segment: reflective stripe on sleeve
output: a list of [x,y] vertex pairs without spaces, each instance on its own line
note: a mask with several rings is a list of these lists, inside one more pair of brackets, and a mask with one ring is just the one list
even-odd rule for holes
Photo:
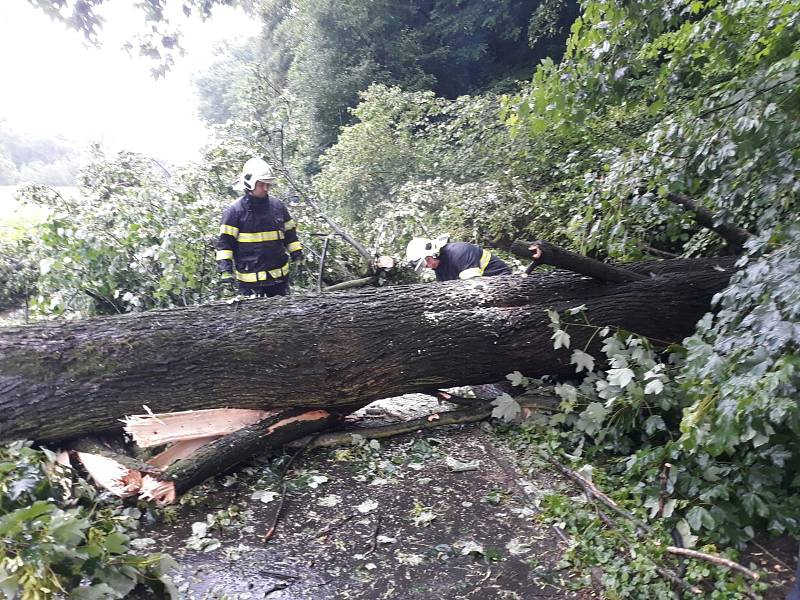
[[222,224],[220,226],[220,234],[227,234],[232,236],[238,239],[239,233],[239,228],[230,225]]
[[284,229],[286,230],[295,229],[297,226],[296,221],[292,219],[289,220],[284,223]]
[[300,242],[296,241],[297,242],[291,242],[291,243],[287,245],[287,251],[290,253],[302,250],[302,246]]
[[489,263],[492,257],[492,254],[486,250],[483,250],[481,258],[479,263],[480,275],[482,275]]
[[284,231],[265,231],[263,232],[257,232],[247,233],[243,232],[238,234],[238,241],[241,243],[253,243],[279,240],[284,238]]
[[459,273],[459,279],[467,279],[482,276],[492,257],[491,253],[484,249],[479,262],[479,266],[467,269]]
[[288,263],[283,265],[283,267],[267,271],[263,271],[248,273],[243,273],[236,270],[236,278],[240,281],[251,283],[268,280],[268,277],[274,279],[278,279],[287,275],[289,271],[289,267]]
[[215,260],[222,260],[233,259],[233,250],[217,250],[215,254]]
[[459,279],[468,279],[481,276],[482,274],[481,270],[478,266],[473,268],[470,268],[460,272],[459,275]]

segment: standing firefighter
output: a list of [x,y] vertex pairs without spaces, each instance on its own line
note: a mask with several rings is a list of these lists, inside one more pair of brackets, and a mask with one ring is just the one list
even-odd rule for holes
[[407,260],[413,263],[417,273],[421,273],[425,267],[433,269],[439,282],[460,279],[469,279],[474,277],[504,275],[511,274],[511,270],[507,264],[487,251],[473,244],[465,242],[448,242],[448,236],[442,236],[436,239],[418,238],[413,238],[407,247]]
[[279,199],[269,197],[269,189],[275,178],[269,165],[261,158],[251,158],[244,165],[239,184],[245,190],[245,195],[226,208],[223,213],[217,245],[216,259],[224,281],[236,284],[240,294],[272,297],[288,293],[288,253],[295,262],[303,259],[302,246],[298,240],[296,226],[285,205]]

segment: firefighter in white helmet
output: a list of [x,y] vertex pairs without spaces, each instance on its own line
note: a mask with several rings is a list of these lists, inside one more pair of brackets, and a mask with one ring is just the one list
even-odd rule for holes
[[240,177],[234,188],[245,192],[243,196],[227,207],[223,213],[217,245],[216,259],[224,282],[229,282],[238,288],[240,294],[272,297],[288,293],[288,254],[295,261],[301,261],[303,257],[302,247],[298,239],[296,225],[283,202],[269,195],[270,186],[276,180],[270,165],[261,158],[251,158],[245,163]]
[[421,273],[426,267],[433,269],[439,282],[460,279],[468,279],[481,276],[491,276],[511,274],[511,270],[506,263],[486,250],[482,249],[477,245],[465,242],[449,242],[449,236],[444,235],[433,239],[417,237],[411,240],[407,247],[406,258],[414,267],[417,273]]

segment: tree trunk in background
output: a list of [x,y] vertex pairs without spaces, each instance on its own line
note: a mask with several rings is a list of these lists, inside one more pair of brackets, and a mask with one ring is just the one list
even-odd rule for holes
[[[486,278],[424,285],[399,286],[333,294],[264,299],[91,319],[69,323],[51,322],[0,330],[0,440],[23,438],[52,440],[117,429],[123,416],[142,413],[144,404],[154,413],[220,407],[254,408],[346,406],[433,388],[497,381],[515,369],[531,376],[572,373],[571,350],[554,350],[546,309],[563,310],[583,304],[593,326],[616,326],[656,339],[678,341],[693,332],[696,321],[708,310],[711,297],[725,286],[732,272],[731,259],[694,259],[625,265],[633,271],[654,275],[636,283],[610,284],[563,272]],[[570,330],[574,347],[583,347],[593,330],[579,326]]]

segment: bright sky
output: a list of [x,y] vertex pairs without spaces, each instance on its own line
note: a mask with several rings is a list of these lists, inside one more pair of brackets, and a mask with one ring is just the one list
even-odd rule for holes
[[[120,46],[144,25],[144,12],[132,9],[133,0],[108,0],[99,12],[106,20],[100,35],[103,46],[99,49],[85,46],[82,34],[52,21],[42,12],[32,7],[27,0],[0,0],[0,83],[0,118],[8,121],[14,130],[40,135],[60,135],[84,143],[99,141],[110,150],[129,149],[180,164],[195,157],[206,139],[207,129],[198,119],[191,76],[212,62],[215,42],[236,39],[253,27],[253,21],[240,11],[218,6],[211,19],[204,23],[198,18],[182,22],[184,57],[176,57],[176,65],[167,76],[156,81],[149,73],[154,62],[133,52],[130,57]],[[168,3],[179,8],[182,2]]]

